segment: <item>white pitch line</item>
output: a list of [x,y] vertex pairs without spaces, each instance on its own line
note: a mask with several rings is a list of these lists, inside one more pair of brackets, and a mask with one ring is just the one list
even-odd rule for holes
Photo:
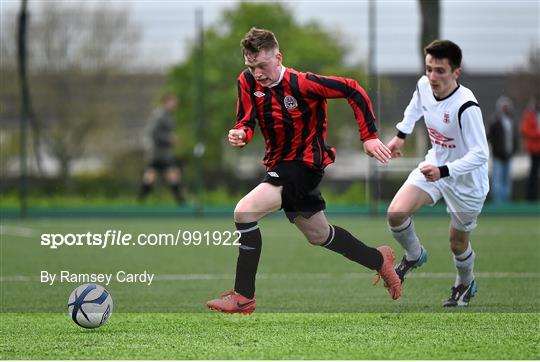
[[[375,273],[351,273],[341,274],[319,273],[283,273],[263,274],[257,275],[257,279],[264,279],[268,280],[281,279],[370,279],[374,277]],[[169,274],[167,275],[156,275],[154,280],[166,281],[183,280],[215,280],[230,279],[234,278],[234,274]],[[475,272],[475,276],[479,278],[486,279],[495,278],[493,279],[508,278],[540,278],[540,273],[528,272],[523,272],[519,273],[513,272]],[[425,279],[442,279],[455,277],[455,273],[433,273],[422,272],[410,274],[409,277]]]
[[33,229],[25,227],[11,226],[5,225],[0,225],[0,235],[13,236],[30,238],[35,237],[39,234],[35,229]]
[[[281,274],[277,273],[275,274],[259,274],[256,279],[272,280],[291,279],[315,279],[319,280],[342,279],[373,279],[374,273],[353,273],[341,274],[319,273],[285,273]],[[153,280],[156,281],[176,281],[207,280],[229,280],[234,278],[234,274],[164,274],[162,275],[156,275]],[[540,273],[530,272],[475,272],[475,276],[479,279],[523,279],[527,278],[540,279]],[[436,273],[419,272],[410,274],[409,278],[426,279],[447,279],[455,277],[455,273]],[[30,282],[39,281],[39,276],[12,275],[0,276],[0,282]]]
[[39,277],[26,276],[20,275],[16,275],[12,276],[4,276],[0,277],[0,282],[27,282],[38,281],[39,279]]

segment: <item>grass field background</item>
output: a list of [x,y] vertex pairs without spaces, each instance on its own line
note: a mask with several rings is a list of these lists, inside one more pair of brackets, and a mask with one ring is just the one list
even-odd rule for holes
[[[228,246],[188,246],[66,247],[52,250],[39,245],[41,233],[68,233],[105,232],[108,228],[136,235],[143,233],[176,233],[178,229],[193,231],[232,230],[232,221],[222,217],[163,219],[39,219],[24,221],[10,220],[2,223],[1,256],[1,342],[0,355],[1,359],[67,359],[71,358],[108,359],[466,359],[540,359],[540,224],[535,216],[481,217],[471,240],[477,253],[476,272],[479,292],[468,309],[445,310],[440,305],[449,295],[454,279],[454,268],[447,240],[448,217],[418,217],[415,221],[420,239],[429,252],[429,262],[407,279],[401,300],[391,301],[382,285],[371,287],[373,273],[325,249],[309,245],[293,225],[279,215],[260,222],[263,238],[263,249],[257,286],[257,312],[251,316],[230,316],[213,313],[206,309],[205,302],[233,286],[237,248]],[[105,327],[91,331],[80,329],[66,315],[66,300],[76,283],[45,285],[38,281],[41,269],[56,273],[62,270],[83,273],[115,273],[119,270],[138,273],[144,270],[157,274],[152,285],[111,283],[107,288],[114,298],[114,313]],[[330,217],[331,222],[346,228],[370,245],[388,244],[396,249],[398,259],[402,254],[388,233],[384,217]]]

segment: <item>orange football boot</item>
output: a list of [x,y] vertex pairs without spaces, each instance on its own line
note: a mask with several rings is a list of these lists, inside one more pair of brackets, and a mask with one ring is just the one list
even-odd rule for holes
[[233,290],[231,290],[222,294],[220,298],[211,300],[207,302],[207,307],[213,310],[230,314],[234,313],[249,314],[253,313],[256,307],[256,301],[255,297],[251,299],[247,298]]
[[378,281],[382,278],[387,289],[392,299],[396,300],[402,295],[401,281],[394,268],[394,262],[395,258],[394,253],[391,247],[387,246],[381,246],[376,249],[382,254],[383,258],[383,263],[376,276],[372,285],[376,285]]

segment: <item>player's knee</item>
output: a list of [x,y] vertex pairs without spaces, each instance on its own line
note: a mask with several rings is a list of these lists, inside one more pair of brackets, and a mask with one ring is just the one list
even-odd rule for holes
[[170,183],[179,183],[180,181],[180,173],[178,170],[174,169],[170,169],[167,173],[167,181]]
[[235,222],[244,223],[244,222],[248,222],[245,214],[247,213],[243,210],[245,210],[242,204],[240,203],[238,203],[234,211],[234,218]]
[[167,178],[167,182],[170,184],[178,184],[180,181],[181,180],[177,177],[173,175],[168,175]]
[[157,176],[155,173],[156,172],[145,172],[143,175],[143,183],[147,184],[151,184],[155,183]]
[[250,205],[250,202],[245,200],[246,199],[241,199],[238,203],[235,208],[234,213],[234,218],[235,222],[242,223],[246,223],[256,221],[258,220],[254,219],[254,214],[253,210]]
[[392,227],[396,227],[401,225],[411,216],[407,213],[403,212],[399,210],[399,208],[393,205],[390,205],[387,211],[387,220],[388,224]]

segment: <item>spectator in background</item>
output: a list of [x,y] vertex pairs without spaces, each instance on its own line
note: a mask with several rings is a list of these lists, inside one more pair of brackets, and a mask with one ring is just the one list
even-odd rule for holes
[[138,199],[141,203],[150,192],[158,177],[159,176],[163,177],[169,186],[178,204],[184,203],[184,198],[181,189],[181,171],[174,156],[174,150],[175,138],[174,129],[173,112],[177,105],[177,99],[172,93],[166,93],[161,99],[160,106],[152,114],[145,131],[146,139],[148,163],[143,175],[141,188]]
[[540,160],[540,94],[537,94],[534,100],[531,104],[525,111],[522,118],[521,127],[521,133],[526,143],[527,151],[529,152],[531,160],[530,171],[527,184],[527,193],[526,197],[529,202],[534,202],[538,200],[538,184]]
[[511,197],[512,192],[511,161],[512,155],[516,152],[518,143],[518,135],[515,127],[515,123],[512,116],[513,106],[511,99],[505,96],[500,96],[496,103],[496,111],[488,130],[488,139],[492,148],[493,159],[492,180],[492,199],[494,203],[498,204],[507,202]]

